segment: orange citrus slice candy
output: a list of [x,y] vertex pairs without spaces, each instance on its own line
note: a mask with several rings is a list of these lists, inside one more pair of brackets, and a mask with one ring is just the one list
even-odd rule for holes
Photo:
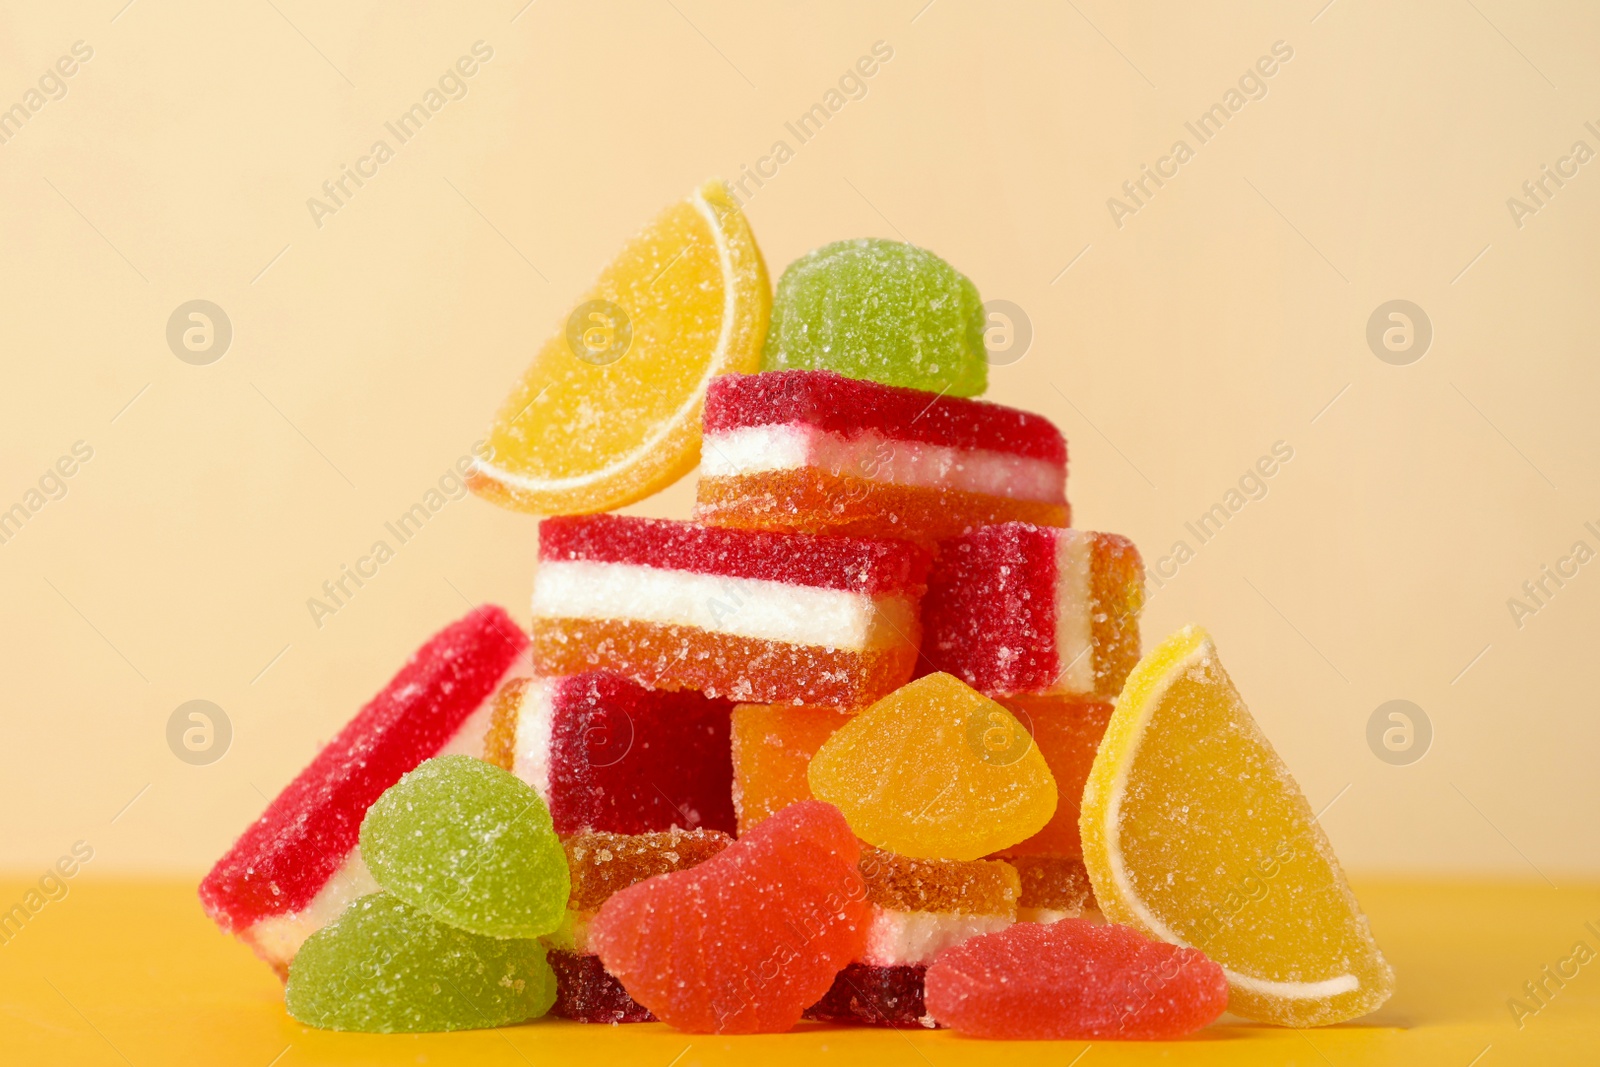
[[708,383],[715,374],[757,371],[772,301],[765,265],[746,221],[724,182],[712,180],[684,200],[672,205],[626,244],[539,352],[500,410],[467,480],[474,492],[507,508],[544,514],[597,512],[623,506],[655,493],[692,470],[699,460],[702,403]]
[[1205,630],[1190,625],[1174,634],[1143,658],[1126,681],[1087,781],[1080,820],[1085,861],[1098,903],[1109,920],[1137,927],[1154,938],[1200,950],[1223,967],[1230,985],[1229,1010],[1247,1018],[1293,1026],[1327,1025],[1362,1016],[1384,1003],[1393,991],[1393,975],[1370,933],[1367,921],[1310,806],[1242,701]]

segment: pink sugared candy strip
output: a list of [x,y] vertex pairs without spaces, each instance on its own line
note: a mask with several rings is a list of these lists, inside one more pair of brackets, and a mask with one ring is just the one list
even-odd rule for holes
[[763,821],[733,844],[690,869],[652,877],[616,893],[605,902],[588,929],[588,946],[640,1005],[679,1030],[700,1033],[749,1033],[786,1031],[831,988],[837,973],[864,950],[869,916],[863,881],[858,869],[860,846],[838,809],[818,801],[802,801]]
[[1132,928],[1119,925],[1098,925],[1083,919],[1064,919],[1050,924],[1022,923],[1000,932],[973,938],[942,953],[925,975],[925,1004],[930,1014],[941,1024],[973,1037],[1034,1040],[1085,1039],[1160,1039],[1181,1037],[1205,1027],[1227,1009],[1228,983],[1222,968],[1197,950],[1149,940]]
[[555,831],[563,837],[592,829],[624,834],[703,828],[735,834],[730,736],[731,703],[690,691],[651,690],[615,673],[596,672],[557,678],[515,678],[505,684],[498,695],[483,758],[510,771],[535,788],[550,808]]
[[321,751],[246,830],[200,884],[199,895],[207,913],[223,928],[247,943],[283,976],[303,940],[335,918],[353,898],[378,890],[357,849],[360,825],[369,806],[389,787],[427,758],[455,752],[479,756],[490,716],[489,698],[507,676],[527,672],[527,637],[503,609],[490,605],[476,609],[427,640],[391,680]]
[[716,377],[708,390],[704,418],[704,443],[695,517],[713,524],[799,532],[901,537],[929,544],[982,525],[1017,519],[1065,527],[1071,517],[1065,494],[1067,447],[1058,429],[1042,416],[982,401],[952,398],[811,369]]
[[919,637],[918,610],[929,563],[925,551],[905,542],[832,536],[815,537],[603,514],[545,519],[540,525],[539,559],[532,601],[533,662],[542,675],[561,675],[608,669],[655,689],[692,689],[745,702],[857,706],[870,703],[911,679]]
[[989,696],[1020,694],[1066,694],[1115,698],[1140,654],[1138,619],[1144,600],[1143,566],[1137,548],[1122,536],[1014,522],[984,528],[942,543],[923,603],[924,642],[921,670],[949,672]]

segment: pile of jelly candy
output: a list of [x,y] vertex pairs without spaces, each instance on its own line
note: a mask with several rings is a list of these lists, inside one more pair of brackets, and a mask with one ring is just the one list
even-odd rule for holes
[[[782,274],[774,303],[758,249],[728,191],[714,182],[666,212],[627,246],[513,390],[469,479],[480,496],[540,514],[530,626],[485,606],[438,632],[251,825],[200,886],[206,911],[278,970],[291,1016],[310,1026],[383,1033],[513,1025],[546,1014],[589,1023],[663,1023],[689,1032],[774,1033],[800,1024],[942,1027],[985,1038],[1175,1038],[1199,1030],[1224,1013],[1298,1026],[1338,1022],[1375,1009],[1393,981],[1310,807],[1245,708],[1205,632],[1187,627],[1141,659],[1142,562],[1128,538],[1070,527],[1065,439],[1045,417],[972,398],[985,389],[984,311],[974,283],[929,251],[882,239],[837,242],[805,255]],[[612,514],[687,472],[700,463],[694,522]]]

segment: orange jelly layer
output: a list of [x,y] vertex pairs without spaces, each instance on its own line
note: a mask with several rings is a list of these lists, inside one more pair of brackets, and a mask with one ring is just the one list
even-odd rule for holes
[[1142,560],[1132,543],[1122,538],[1095,536],[1092,543],[1091,573],[1091,646],[1094,650],[1095,692],[1114,698],[1128,675],[1141,658],[1139,619],[1144,603],[1144,574]]
[[611,670],[654,688],[699,690],[709,696],[754,703],[814,704],[846,707],[870,704],[909,681],[918,653],[914,643],[860,652],[711,633],[700,628],[629,621],[568,618],[535,618],[531,626],[533,664],[539,674],[550,675],[572,674],[592,670]]
[[1020,879],[1019,907],[1075,912],[1097,907],[1086,869],[1081,859],[1071,857],[1040,855],[1017,856],[1008,854],[1005,859],[1015,867]]
[[1058,799],[1055,814],[1041,831],[1006,851],[1008,855],[1053,855],[1077,858],[1083,856],[1079,820],[1084,787],[1114,707],[1110,702],[1059,695],[1015,695],[996,699],[1026,726],[1057,783]]
[[1023,500],[959,490],[900,485],[808,468],[726,477],[702,477],[698,483],[695,519],[713,525],[815,534],[830,533],[866,537],[891,537],[928,545],[978,526],[1021,520],[1040,526],[1065,527],[1071,523],[1068,504]]
[[571,892],[567,908],[577,911],[593,910],[615,893],[649,877],[692,867],[722,850],[733,840],[719,831],[702,829],[674,830],[633,835],[604,832],[585,832],[563,841],[571,878]]
[[525,677],[519,677],[506,681],[493,697],[490,725],[486,734],[484,744],[484,760],[509,772],[513,770],[515,755],[515,746],[521,702],[525,691],[532,679]]
[[849,712],[828,708],[746,704],[735,707],[732,713],[731,738],[734,780],[734,801],[740,834],[791,804],[813,798],[806,775],[812,756],[831,735],[851,717]]
[[1017,869],[1009,862],[994,860],[959,861],[918,859],[863,845],[859,867],[865,883],[868,901],[879,907],[901,911],[949,912],[974,915],[1015,915],[1022,884]]

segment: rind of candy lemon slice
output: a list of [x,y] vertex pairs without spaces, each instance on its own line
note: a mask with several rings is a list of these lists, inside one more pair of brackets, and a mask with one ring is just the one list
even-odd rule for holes
[[1248,1018],[1294,1026],[1324,1025],[1355,1018],[1377,1009],[1393,992],[1393,976],[1310,805],[1240,698],[1205,630],[1190,626],[1169,637],[1141,661],[1126,681],[1086,785],[1080,822],[1087,870],[1105,916],[1177,945],[1198,948],[1224,968],[1230,984],[1229,1010]]

